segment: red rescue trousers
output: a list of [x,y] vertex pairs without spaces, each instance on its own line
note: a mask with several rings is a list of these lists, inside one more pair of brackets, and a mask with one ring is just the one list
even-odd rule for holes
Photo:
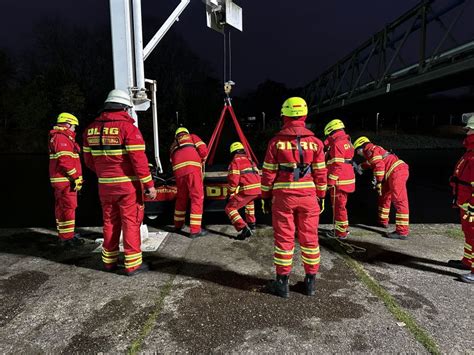
[[301,257],[306,274],[315,274],[319,271],[320,255],[317,230],[319,221],[319,207],[315,193],[311,193],[305,196],[285,195],[274,195],[272,205],[272,220],[274,232],[274,263],[276,267],[276,273],[280,275],[287,275],[291,272],[295,241],[295,232],[297,235],[301,249]]
[[[230,197],[228,202],[225,208],[225,212],[236,230],[240,231],[246,227],[248,223],[256,223],[254,201],[259,195],[245,195],[238,193]],[[245,206],[245,221],[243,220],[238,211],[240,209]]]
[[202,219],[204,195],[202,173],[193,173],[182,176],[176,177],[177,193],[175,205],[174,220],[174,224],[176,228],[180,228],[184,225],[188,199],[190,199],[190,234],[201,232],[201,223]]
[[71,186],[65,186],[63,187],[54,187],[55,205],[55,214],[56,222],[58,233],[58,237],[62,240],[66,240],[70,239],[74,237],[75,225],[75,210],[77,207],[77,192],[71,190]]
[[337,237],[343,237],[347,236],[349,228],[348,215],[346,206],[348,199],[348,193],[338,189],[330,188],[330,193],[331,203],[333,207],[333,215],[335,226],[335,231]]
[[409,235],[409,205],[406,185],[409,175],[408,167],[404,164],[392,172],[387,181],[384,182],[382,188],[382,194],[379,198],[378,203],[378,212],[379,222],[382,224],[389,224],[389,219],[390,208],[392,201],[396,211],[396,232],[400,235]]
[[474,233],[474,222],[470,222],[466,219],[463,218],[466,213],[465,211],[461,209],[460,212],[462,230],[464,233],[465,239],[464,250],[464,254],[462,260],[463,264],[471,268],[471,272],[474,273]]
[[126,272],[131,272],[138,268],[142,263],[140,227],[144,217],[144,206],[138,202],[136,193],[130,194],[108,195],[101,195],[100,197],[103,213],[103,234],[104,240],[103,245],[102,258],[105,268],[112,269],[116,267],[119,253],[119,242],[121,231],[123,231],[123,241],[125,262],[124,263]]

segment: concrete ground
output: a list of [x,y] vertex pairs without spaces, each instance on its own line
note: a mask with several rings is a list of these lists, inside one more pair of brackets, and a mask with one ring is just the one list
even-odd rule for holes
[[457,276],[463,272],[448,267],[445,261],[462,256],[463,239],[458,225],[414,225],[410,240],[404,241],[383,239],[381,229],[362,225],[352,227],[351,239],[344,245],[333,239],[321,238],[321,268],[317,284],[317,296],[311,298],[302,294],[303,271],[298,251],[295,258],[290,300],[281,299],[264,292],[264,285],[273,276],[271,227],[263,227],[248,241],[235,241],[228,237],[235,232],[227,225],[210,225],[211,235],[193,241],[182,235],[170,233],[156,252],[145,253],[145,260],[151,264],[152,271],[132,277],[101,271],[100,254],[92,252],[98,247],[94,240],[100,237],[100,229],[87,230],[86,244],[75,250],[63,250],[56,245],[54,232],[46,229],[0,229],[0,353],[58,353],[187,352],[198,353],[221,352],[294,352],[343,353],[351,352],[402,353],[474,353],[474,331],[472,325],[472,303],[474,299],[474,286],[457,281]]

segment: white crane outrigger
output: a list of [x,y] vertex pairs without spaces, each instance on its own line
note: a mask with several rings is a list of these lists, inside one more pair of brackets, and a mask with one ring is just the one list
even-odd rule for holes
[[[134,117],[138,123],[136,111],[147,111],[151,103],[153,118],[154,150],[155,159],[158,173],[163,173],[160,157],[159,146],[158,123],[156,104],[156,79],[145,79],[144,62],[159,43],[189,4],[191,0],[182,0],[147,45],[143,47],[141,0],[109,0],[110,7],[114,75],[115,88],[129,92],[134,103],[133,112]],[[206,8],[207,26],[219,32],[224,33],[225,25],[231,25],[242,32],[242,9],[231,0],[205,0]],[[151,99],[147,96],[146,83],[150,84]]]

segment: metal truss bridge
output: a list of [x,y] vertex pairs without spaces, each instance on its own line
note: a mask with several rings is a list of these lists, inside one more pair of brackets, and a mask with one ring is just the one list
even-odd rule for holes
[[334,65],[325,71],[315,80],[309,83],[304,89],[304,95],[309,100],[310,114],[324,113],[400,94],[427,93],[450,89],[465,85],[474,84],[474,26],[470,26],[474,13],[474,0],[424,0],[380,31]]

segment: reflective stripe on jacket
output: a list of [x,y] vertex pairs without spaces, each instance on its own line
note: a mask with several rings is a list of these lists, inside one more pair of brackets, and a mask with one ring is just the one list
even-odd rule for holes
[[49,132],[49,142],[48,146],[49,150],[49,169],[50,181],[53,186],[63,186],[71,184],[71,182],[81,176],[82,176],[82,169],[80,159],[80,147],[75,141],[75,132],[71,131],[64,127],[56,126]]
[[[309,130],[305,128],[304,122],[289,120],[275,137],[271,139],[268,145],[262,172],[262,198],[268,198],[277,194],[288,194],[301,196],[315,193],[319,197],[324,197],[327,189],[327,172],[323,148],[323,143]],[[295,171],[283,169],[279,169],[280,166],[296,167],[298,164],[307,167],[303,176],[295,178]],[[297,137],[300,137],[300,145],[301,149],[298,149],[298,141]]]
[[238,187],[240,193],[246,195],[260,195],[261,191],[261,180],[258,169],[245,154],[235,154],[229,166],[228,171],[227,179],[229,186],[229,192],[234,193]]
[[100,194],[125,194],[132,193],[137,190],[142,190],[141,185],[148,189],[154,185],[148,165],[148,160],[145,153],[145,143],[139,130],[134,124],[134,120],[124,111],[114,111],[110,112],[104,112],[91,124],[87,127],[83,135],[84,143],[84,159],[87,166],[96,173],[98,177]]
[[408,169],[408,166],[405,162],[401,160],[394,154],[387,151],[383,148],[372,143],[369,143],[364,146],[363,150],[363,154],[366,160],[362,165],[362,168],[367,169],[372,169],[374,176],[378,182],[382,182],[383,180],[387,180],[396,169],[405,164]]
[[335,132],[326,139],[324,143],[328,150],[327,155],[328,181],[328,185],[336,186],[339,190],[350,193],[355,191],[355,176],[353,167],[351,163],[354,156],[354,149],[349,136],[342,130],[340,130]]
[[202,164],[207,156],[208,152],[206,144],[196,135],[183,133],[177,136],[175,141],[171,147],[170,152],[174,176],[182,176],[196,172],[201,172]]
[[456,199],[455,203],[464,210],[467,210],[469,206],[474,210],[474,135],[468,135],[464,141],[464,145],[467,150],[458,162],[455,167],[453,175],[451,179],[451,185],[453,189],[453,193]]

